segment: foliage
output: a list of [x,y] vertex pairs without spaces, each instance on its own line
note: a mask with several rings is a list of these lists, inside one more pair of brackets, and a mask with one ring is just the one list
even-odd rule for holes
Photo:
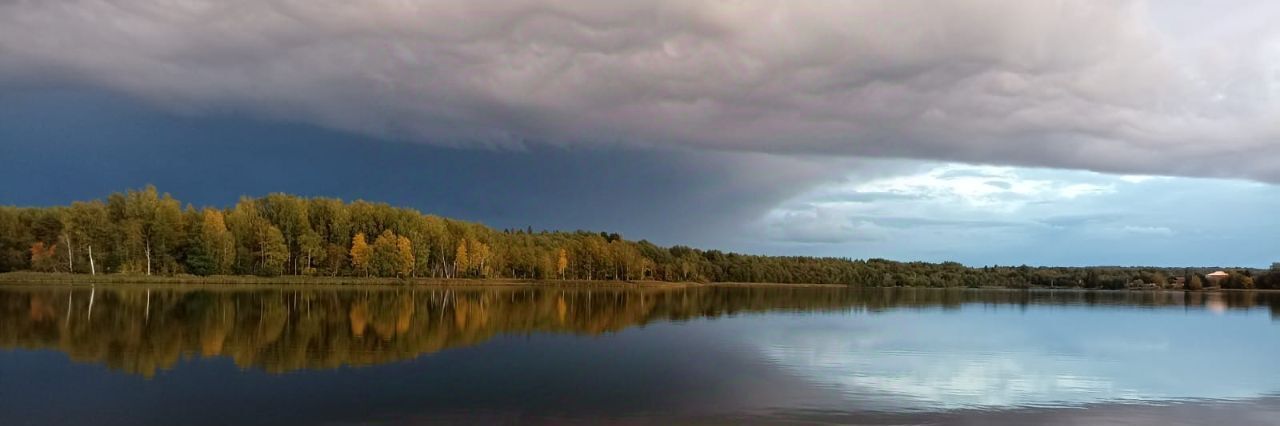
[[1192,275],[1186,286],[1186,290],[1204,290],[1203,281],[1199,275]]
[[53,244],[47,245],[42,242],[34,242],[30,248],[32,269],[37,271],[52,272],[56,270],[57,266],[57,244]]
[[369,267],[371,262],[372,252],[372,248],[367,244],[365,233],[357,233],[353,238],[350,252],[352,265],[356,270],[362,272],[366,277],[369,273]]
[[[573,231],[496,230],[482,225],[361,200],[348,203],[334,198],[307,198],[278,193],[259,198],[243,197],[232,208],[181,208],[179,201],[150,187],[108,195],[106,201],[77,202],[68,207],[34,208],[0,207],[0,272],[19,270],[67,271],[90,274],[90,252],[96,272],[136,274],[351,276],[453,278],[498,278],[579,280],[812,283],[904,287],[1062,287],[1120,289],[1131,287],[1194,289],[1205,284],[1204,275],[1218,268],[1056,267],[1002,266],[967,267],[957,263],[898,262],[882,259],[860,260],[830,257],[762,256],[676,246],[665,248],[643,240],[630,242],[617,233]],[[1280,288],[1277,271],[1228,269],[1231,277],[1222,282],[1226,288]]]

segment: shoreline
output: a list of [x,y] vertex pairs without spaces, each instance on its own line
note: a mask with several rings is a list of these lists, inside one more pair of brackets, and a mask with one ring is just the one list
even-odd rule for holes
[[499,278],[491,279],[455,278],[423,278],[343,277],[319,276],[283,276],[269,277],[228,275],[206,276],[155,276],[108,274],[94,275],[22,271],[16,272],[0,273],[0,286],[99,285],[133,286],[138,285],[209,287],[270,286],[343,287],[507,287],[542,286],[613,288],[674,288],[709,285],[707,283],[687,282],[672,282],[645,280],[622,281],[602,280],[552,280]]

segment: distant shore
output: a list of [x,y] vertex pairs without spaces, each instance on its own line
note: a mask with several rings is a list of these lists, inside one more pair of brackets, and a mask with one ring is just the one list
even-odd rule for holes
[[[273,277],[226,275],[205,276],[183,275],[176,276],[117,274],[103,274],[95,275],[21,271],[0,273],[0,285],[151,285],[238,286],[242,285],[263,286],[360,286],[387,287],[420,286],[451,287],[520,286],[550,286],[606,288],[676,288],[710,286],[779,287],[813,288],[818,287],[850,287],[844,284],[800,283],[688,282],[673,282],[649,280],[618,281],[614,280],[553,280],[497,278],[490,279],[476,278],[438,278],[426,277],[404,278],[321,276],[277,276]],[[1109,290],[1063,287],[1037,287],[1023,288],[987,286],[972,289],[990,290],[1128,291],[1177,292],[1188,291],[1180,289],[1115,289]],[[1243,290],[1208,288],[1197,292],[1240,291],[1280,291],[1263,289]],[[971,287],[905,287],[909,288],[966,289]]]

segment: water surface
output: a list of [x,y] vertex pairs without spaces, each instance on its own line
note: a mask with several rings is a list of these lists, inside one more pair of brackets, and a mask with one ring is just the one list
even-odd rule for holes
[[547,287],[405,288],[304,288],[185,289],[180,287],[32,287],[0,286],[0,424],[250,424],[621,423],[1097,424],[1280,424],[1280,329],[1272,318],[1280,309],[1280,293],[1226,293],[864,289],[829,287],[710,287],[643,289],[594,289]]

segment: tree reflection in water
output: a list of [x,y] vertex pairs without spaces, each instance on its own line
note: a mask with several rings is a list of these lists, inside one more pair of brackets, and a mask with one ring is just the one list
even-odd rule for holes
[[1248,292],[1207,293],[900,289],[720,285],[686,287],[589,289],[551,286],[444,288],[287,288],[207,289],[112,287],[68,287],[10,288],[0,290],[0,348],[55,349],[78,361],[104,364],[113,369],[150,377],[187,357],[230,357],[238,366],[273,372],[369,365],[409,359],[450,348],[479,344],[501,334],[556,333],[599,335],[655,321],[675,321],[771,311],[815,312],[908,309],[956,309],[967,304],[1018,306],[1037,305],[1123,305],[1144,307],[1225,310],[1263,307],[1280,314],[1280,298],[1270,293]]

